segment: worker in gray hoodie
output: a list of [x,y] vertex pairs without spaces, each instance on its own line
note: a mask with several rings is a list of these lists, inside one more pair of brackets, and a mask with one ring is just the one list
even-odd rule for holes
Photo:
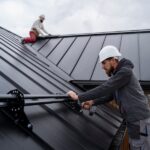
[[130,60],[123,58],[120,61],[119,58],[121,54],[116,47],[110,45],[103,48],[102,49],[99,54],[100,62],[107,75],[109,76],[109,79],[101,85],[95,88],[85,92],[78,94],[73,91],[69,91],[67,94],[73,99],[71,100],[79,101],[84,109],[89,109],[94,105],[104,104],[105,103],[114,99],[115,99],[117,103],[119,106],[122,117],[126,120],[129,137],[129,141],[131,150],[150,150],[150,110],[148,102],[148,100],[144,94],[139,82],[135,76],[133,72],[134,65],[133,64]]

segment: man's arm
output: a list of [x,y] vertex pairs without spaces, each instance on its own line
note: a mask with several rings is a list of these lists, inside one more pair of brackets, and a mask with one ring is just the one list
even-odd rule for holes
[[78,99],[82,102],[84,102],[91,99],[95,99],[105,96],[109,94],[113,94],[115,90],[116,90],[124,86],[129,82],[132,72],[132,70],[124,67],[125,68],[123,68],[114,75],[111,78],[101,85],[93,89],[86,92],[82,93],[78,95]]
[[43,23],[42,25],[42,28],[40,29],[42,29],[44,33],[49,34],[44,27]]
[[[103,104],[112,100],[113,100],[113,95],[106,95],[108,96],[98,98],[94,100],[89,100],[85,102],[81,103],[82,107],[82,108],[87,109],[89,110],[94,104],[94,106],[98,105]],[[70,91],[67,93],[69,97],[70,96],[73,100],[78,100],[78,96],[74,91]]]
[[107,95],[107,96],[95,99],[96,100],[90,100],[82,103],[82,108],[90,110],[88,109],[92,108],[92,106],[95,106],[106,103],[112,100],[113,100],[113,95]]
[[42,33],[40,28],[38,27],[36,27],[36,29],[40,35],[41,34],[43,36],[45,35]]
[[102,97],[100,97],[98,98],[93,100],[93,105],[98,105],[106,103],[113,100],[113,98],[114,98],[112,94]]

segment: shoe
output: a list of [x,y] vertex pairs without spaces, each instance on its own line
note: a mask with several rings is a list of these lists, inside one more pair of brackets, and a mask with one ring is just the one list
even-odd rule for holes
[[24,39],[25,38],[21,38],[20,41],[21,44],[25,44]]

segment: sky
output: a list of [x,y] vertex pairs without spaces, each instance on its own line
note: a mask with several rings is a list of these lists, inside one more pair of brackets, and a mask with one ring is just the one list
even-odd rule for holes
[[150,0],[0,0],[0,26],[17,34],[21,36],[27,36],[30,29],[33,23],[38,17],[39,15],[43,14],[46,16],[46,20],[44,22],[45,29],[50,33],[55,35],[56,34],[67,34],[90,33],[100,32],[117,31],[132,30],[141,29],[150,29]]

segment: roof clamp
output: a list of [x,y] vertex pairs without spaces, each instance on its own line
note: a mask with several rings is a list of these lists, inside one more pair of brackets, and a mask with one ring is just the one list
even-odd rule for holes
[[[66,103],[64,103],[74,111],[78,113],[83,113],[83,109],[82,108],[81,103],[78,99],[78,101],[69,101]],[[97,107],[98,106],[92,106],[89,110],[89,115],[92,116],[96,113]]]
[[80,101],[79,100],[77,101],[68,100],[68,101],[64,103],[64,104],[73,110],[74,112],[81,113],[83,112]]
[[16,97],[10,101],[7,102],[7,107],[6,107],[2,110],[6,116],[7,115],[10,118],[15,122],[15,124],[20,126],[20,125],[25,128],[31,130],[32,130],[32,125],[29,121],[24,111],[24,96],[21,92],[16,89],[14,90],[12,90],[7,93],[10,94]]

